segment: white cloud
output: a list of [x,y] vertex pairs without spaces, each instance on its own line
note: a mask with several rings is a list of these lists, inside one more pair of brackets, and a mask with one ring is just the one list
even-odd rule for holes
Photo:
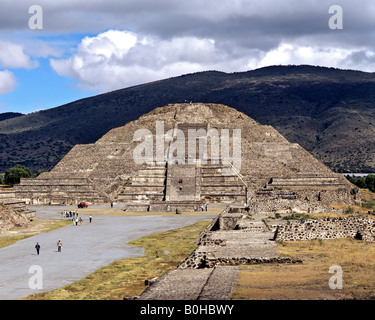
[[207,70],[216,70],[229,72],[240,71],[274,65],[305,64],[351,69],[355,69],[359,65],[370,70],[375,68],[375,55],[373,50],[363,48],[330,46],[320,46],[312,41],[297,39],[291,39],[270,50],[256,50],[249,48],[236,48],[234,52],[232,47],[222,43],[217,46],[215,40],[207,38],[200,38],[191,36],[179,37],[164,40],[154,36],[143,36],[129,31],[109,30],[96,36],[83,38],[74,53],[68,59],[50,59],[51,66],[59,75],[70,77],[76,80],[79,86],[86,89],[104,92],[118,89],[188,73]]
[[10,92],[15,88],[16,84],[16,80],[12,72],[11,72],[7,70],[2,70],[4,71],[0,71],[0,94],[4,94]]
[[6,41],[0,41],[0,67],[5,68],[25,68],[29,69],[37,66],[37,62],[32,61],[29,56],[25,54],[23,46],[18,44]]
[[138,40],[137,36],[133,33],[129,32],[124,32],[116,30],[109,30],[109,31],[102,33],[95,37],[85,37],[82,41],[79,47],[79,51],[87,53],[92,57],[96,56],[97,57],[103,56],[106,59],[122,59],[127,54],[129,50],[137,44]]
[[296,65],[302,64],[315,65],[348,69],[356,69],[360,63],[355,59],[360,55],[362,66],[366,66],[369,71],[374,68],[374,60],[371,64],[371,59],[374,59],[375,55],[373,51],[368,51],[363,52],[359,49],[334,47],[321,47],[317,45],[311,46],[301,46],[291,43],[282,43],[276,48],[267,52],[265,52],[258,58],[250,58],[247,66],[252,69],[274,65],[287,65],[291,64]]
[[[375,71],[375,58],[370,55],[375,52],[374,41],[375,22],[373,18],[375,8],[373,0],[363,0],[360,5],[350,0],[339,0],[344,12],[344,30],[334,31],[329,28],[328,21],[331,15],[327,12],[330,5],[320,0],[299,1],[291,0],[280,1],[276,0],[259,1],[239,0],[195,0],[187,1],[157,0],[142,0],[134,1],[112,0],[105,1],[97,0],[40,0],[38,4],[43,8],[44,29],[32,36],[33,43],[24,43],[24,47],[14,44],[14,32],[8,33],[10,45],[6,46],[0,40],[0,68],[33,67],[37,63],[28,58],[50,57],[50,64],[58,74],[75,79],[81,87],[92,90],[106,91],[186,73],[211,69],[230,72],[239,71],[277,64],[307,64]],[[27,25],[25,21],[25,8],[34,3],[30,0],[24,2],[4,0],[7,10],[0,11],[0,30],[23,30]],[[64,34],[96,34],[83,38],[72,55],[71,44],[65,43]],[[103,32],[109,26],[114,29]],[[28,29],[25,38],[31,36]]]
[[215,42],[210,39],[200,39],[192,37],[182,37],[169,40],[161,40],[155,37],[145,37],[129,31],[109,30],[94,37],[85,37],[78,46],[75,54],[64,60],[50,59],[50,63],[53,69],[60,75],[74,78],[80,86],[91,90],[108,91],[147,82],[191,72],[206,70],[208,66],[215,64],[217,57],[215,50]]

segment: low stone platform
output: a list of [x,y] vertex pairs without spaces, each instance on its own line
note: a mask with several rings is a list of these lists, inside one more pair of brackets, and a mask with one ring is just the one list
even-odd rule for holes
[[205,269],[181,269],[179,268],[168,271],[160,277],[150,286],[146,289],[138,299],[141,300],[227,300],[233,289],[238,276],[238,266],[216,266],[215,268]]
[[181,269],[177,268],[168,271],[156,280],[151,286],[147,287],[138,299],[143,300],[197,300],[213,270],[214,269],[204,269],[200,270],[196,269]]
[[206,231],[201,238],[199,247],[180,265],[180,268],[193,268],[197,269],[206,268],[212,268],[218,265],[236,265],[247,264],[270,263],[295,263],[302,262],[293,259],[281,257],[278,255],[276,242],[273,241],[274,235],[274,231],[268,229],[263,221],[254,221],[249,224],[249,229],[231,230]]
[[244,264],[273,263],[299,263],[303,261],[278,256],[276,243],[273,241],[275,228],[268,226],[259,214],[255,219],[250,219],[247,215],[239,213],[230,214],[224,211],[208,225],[205,230],[201,233],[197,249],[181,263],[178,268],[168,271],[160,277],[153,280],[143,293],[135,299],[146,300],[222,300],[229,299],[238,277],[239,265]]
[[126,203],[122,210],[125,211],[140,211],[163,212],[175,212],[177,213],[183,211],[191,211],[189,212],[197,211],[201,211],[201,208],[205,205],[204,201],[154,201],[150,201]]

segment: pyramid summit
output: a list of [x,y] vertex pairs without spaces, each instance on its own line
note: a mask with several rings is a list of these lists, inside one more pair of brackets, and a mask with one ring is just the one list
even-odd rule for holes
[[123,126],[111,130],[95,143],[75,146],[50,172],[46,172],[35,178],[24,179],[14,188],[18,198],[29,204],[76,204],[83,201],[93,203],[123,202],[131,210],[173,210],[177,207],[188,210],[195,210],[205,203],[224,203],[251,206],[260,210],[272,211],[278,208],[290,206],[290,201],[299,206],[313,208],[313,204],[322,204],[336,202],[352,203],[358,195],[353,190],[353,186],[342,176],[332,171],[297,144],[289,142],[271,126],[262,125],[237,110],[220,104],[182,103],[158,108]]

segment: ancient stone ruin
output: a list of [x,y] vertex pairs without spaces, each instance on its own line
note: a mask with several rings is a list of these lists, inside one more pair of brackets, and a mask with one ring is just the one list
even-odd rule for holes
[[279,256],[277,246],[277,241],[305,241],[319,239],[324,240],[340,238],[351,238],[371,242],[375,242],[375,220],[364,217],[346,217],[315,219],[310,219],[303,221],[287,221],[280,219],[273,220],[273,223],[267,222],[267,215],[244,212],[231,213],[229,209],[224,211],[205,228],[200,235],[197,248],[176,268],[169,270],[159,277],[145,282],[146,287],[139,297],[125,297],[125,299],[156,300],[173,300],[177,299],[204,300],[228,299],[233,289],[237,279],[240,265],[259,264],[301,264],[303,260]]
[[[50,172],[42,173],[38,178],[22,179],[21,184],[15,187],[16,196],[29,204],[52,204],[71,205],[83,201],[96,204],[114,202],[126,203],[124,210],[146,210],[153,211],[198,210],[207,203],[238,204],[256,211],[292,210],[296,207],[309,212],[320,209],[327,203],[334,201],[352,204],[360,194],[353,192],[353,186],[342,176],[333,172],[297,144],[289,142],[272,127],[260,124],[239,111],[223,105],[195,103],[193,104],[172,104],[157,109],[121,127],[111,130],[95,143],[86,145],[76,145]],[[145,149],[143,153],[136,153],[146,140],[152,144],[151,154]],[[229,158],[223,157],[224,143],[227,141]],[[240,131],[240,150],[236,149],[237,135]],[[135,136],[138,132],[146,133],[140,140]],[[236,162],[239,158],[242,163],[239,169]],[[140,157],[146,158],[143,164],[138,161]],[[185,149],[184,155],[175,153]],[[216,131],[220,136],[212,136]],[[197,136],[191,138],[191,132]]]
[[36,216],[36,212],[27,208],[24,201],[17,200],[13,191],[4,190],[0,192],[0,233],[16,227],[28,227],[30,223]]
[[246,213],[233,214],[225,211],[210,223],[201,234],[198,243],[198,248],[188,257],[183,261],[179,267],[183,269],[188,268],[200,269],[203,268],[212,268],[218,265],[235,265],[248,264],[271,263],[299,263],[303,261],[282,257],[277,254],[277,250],[274,240],[274,228],[272,228],[263,220],[251,220]]

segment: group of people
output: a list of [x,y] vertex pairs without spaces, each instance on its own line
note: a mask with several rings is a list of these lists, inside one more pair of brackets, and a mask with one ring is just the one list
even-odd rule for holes
[[79,217],[75,218],[72,218],[72,221],[73,225],[78,225],[78,222],[81,226],[83,219],[81,217],[77,218]]
[[78,218],[78,212],[76,213],[75,211],[63,210],[65,211],[61,211],[61,216],[64,217],[73,217],[73,219],[76,215]]
[[206,203],[205,208],[202,204],[202,206],[200,206],[199,210],[200,209],[199,211],[207,211],[208,207]]
[[[73,225],[81,225],[83,221],[82,217],[78,217],[78,212],[66,210],[65,210],[61,212],[61,216],[63,217],[72,218],[72,221]],[[90,214],[89,219],[90,224],[92,221],[92,217]]]
[[[73,225],[78,225],[78,222],[80,226],[81,225],[83,221],[82,217],[79,217],[78,219],[78,213],[77,216],[74,218],[73,216],[72,221]],[[90,214],[89,219],[90,224],[92,221],[92,217]]]
[[[62,244],[62,242],[60,238],[57,243],[57,251],[60,252],[61,252]],[[39,255],[41,247],[38,241],[35,246],[36,251],[37,255]]]

